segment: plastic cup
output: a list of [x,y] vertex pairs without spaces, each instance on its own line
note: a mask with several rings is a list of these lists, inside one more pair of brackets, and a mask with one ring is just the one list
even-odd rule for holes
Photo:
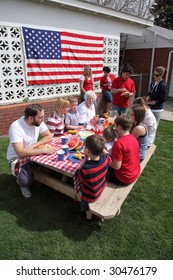
[[63,145],[65,145],[67,142],[67,137],[65,136],[61,136],[61,140]]
[[57,152],[58,156],[58,161],[63,161],[64,159],[65,152],[62,150],[61,150]]
[[65,153],[66,156],[68,153],[68,145],[62,145],[62,148]]

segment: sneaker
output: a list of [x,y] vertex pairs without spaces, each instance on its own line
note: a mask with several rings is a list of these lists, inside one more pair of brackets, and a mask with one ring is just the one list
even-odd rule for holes
[[29,199],[32,195],[28,187],[24,188],[20,188],[23,196],[24,198]]
[[86,217],[78,216],[78,220],[82,223],[86,225],[90,225],[89,226],[93,225],[93,223],[92,219],[87,219]]

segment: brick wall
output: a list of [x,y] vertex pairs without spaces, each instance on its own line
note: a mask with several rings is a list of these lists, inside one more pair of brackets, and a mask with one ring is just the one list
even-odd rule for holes
[[27,105],[34,103],[38,103],[42,106],[45,111],[45,121],[46,121],[51,112],[54,110],[55,103],[56,99],[50,99],[52,100],[47,100],[35,102],[32,102],[17,104],[8,105],[0,106],[0,136],[7,135],[8,133],[9,128],[12,122],[21,117],[22,116],[25,109]]
[[[132,50],[126,50],[124,59],[124,63],[128,63],[133,67],[134,71],[134,73],[138,74],[142,73],[142,95],[147,92],[149,80],[150,70],[152,55],[152,49],[136,49]],[[160,66],[167,67],[169,52],[173,50],[173,48],[156,48],[155,50],[153,68]],[[170,70],[168,74],[168,90],[169,90],[171,75],[172,67],[170,67]],[[173,61],[173,57],[171,60],[171,64],[169,65],[172,65]]]
[[[133,68],[135,73],[139,73],[148,74],[150,73],[150,68],[152,53],[152,49],[135,49],[133,50],[126,50],[124,59],[124,63],[129,63]],[[154,68],[161,65],[162,66],[167,67],[168,57],[170,51],[173,50],[173,48],[164,48],[158,49],[159,48],[155,49],[154,62]]]
[[[11,124],[14,121],[22,116],[25,109],[29,104],[35,103],[39,103],[43,108],[45,112],[45,122],[46,122],[48,117],[54,109],[55,105],[56,99],[52,99],[50,100],[46,100],[42,101],[32,102],[17,104],[0,106],[0,136],[3,136],[8,135],[8,131]],[[97,94],[97,106],[99,111],[97,113],[101,112],[101,109],[99,105],[100,104],[101,94]]]

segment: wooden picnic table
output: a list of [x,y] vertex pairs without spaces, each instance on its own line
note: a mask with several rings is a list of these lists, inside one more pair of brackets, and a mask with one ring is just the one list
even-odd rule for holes
[[[47,155],[31,156],[30,159],[31,162],[34,163],[33,167],[35,178],[38,181],[72,198],[76,199],[77,197],[75,193],[73,184],[67,182],[69,178],[73,178],[73,176],[75,172],[80,166],[82,162],[82,161],[75,162],[71,162],[71,161],[67,159],[70,154],[70,152],[66,155],[63,161],[58,161],[58,157],[57,152],[62,149],[62,145],[60,136],[56,138],[49,144],[57,148],[55,153],[51,155]],[[57,177],[52,176],[51,171],[55,171],[56,173],[60,175],[62,174],[62,176]]]

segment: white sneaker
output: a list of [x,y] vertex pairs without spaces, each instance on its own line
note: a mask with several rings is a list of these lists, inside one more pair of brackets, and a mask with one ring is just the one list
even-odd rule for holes
[[27,199],[29,199],[32,195],[28,187],[26,188],[20,188],[23,196]]

